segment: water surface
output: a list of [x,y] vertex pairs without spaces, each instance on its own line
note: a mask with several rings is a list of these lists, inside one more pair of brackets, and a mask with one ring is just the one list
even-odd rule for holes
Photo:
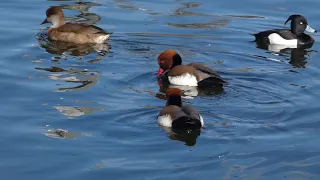
[[[229,0],[223,1],[198,0],[194,1],[148,1],[144,0],[84,1],[64,1],[16,0],[0,2],[1,46],[0,61],[2,68],[0,81],[2,85],[0,91],[2,96],[0,136],[1,148],[0,173],[5,180],[28,179],[73,179],[77,180],[126,179],[218,179],[320,179],[319,167],[320,151],[318,133],[320,126],[318,115],[319,103],[320,74],[318,37],[314,36],[316,43],[309,49],[287,49],[279,51],[271,51],[258,48],[249,34],[272,28],[284,28],[283,24],[289,15],[299,13],[304,15],[312,27],[319,29],[318,13],[319,2],[314,0],[300,1],[233,1]],[[201,62],[216,70],[228,83],[223,92],[212,95],[201,95],[194,99],[185,99],[185,103],[191,104],[198,108],[205,120],[205,128],[190,141],[174,136],[158,126],[155,120],[159,112],[164,105],[163,94],[154,77],[158,67],[156,58],[164,49],[176,49],[183,57],[184,63]],[[59,45],[59,49],[50,47],[38,41],[39,35],[46,30],[38,25],[45,19],[45,10],[51,6],[62,6],[68,21],[81,21],[99,26],[114,33],[102,53],[96,52],[96,47],[82,47],[64,53],[66,45]]]

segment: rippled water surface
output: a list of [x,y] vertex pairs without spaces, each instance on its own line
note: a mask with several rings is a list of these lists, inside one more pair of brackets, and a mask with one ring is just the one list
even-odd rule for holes
[[[312,0],[226,1],[196,0],[192,1],[172,0],[157,1],[137,0],[97,0],[93,1],[51,0],[15,0],[0,2],[0,33],[1,93],[0,174],[4,180],[35,179],[55,180],[60,179],[89,180],[112,179],[235,179],[320,179],[319,113],[320,87],[319,37],[315,35],[315,44],[310,49],[283,49],[269,50],[258,48],[249,34],[272,28],[284,28],[283,24],[289,15],[297,13],[304,15],[313,28],[320,29],[319,12],[320,1]],[[172,48],[178,51],[182,56],[184,63],[201,62],[216,70],[228,83],[223,92],[216,94],[201,94],[193,99],[184,99],[185,103],[190,104],[198,108],[205,120],[205,128],[192,138],[178,137],[158,126],[155,119],[165,103],[163,91],[156,81],[155,74],[158,70],[157,57],[163,50]],[[98,26],[113,33],[108,44],[103,47],[77,47],[71,49],[67,44],[52,46],[40,40],[45,28],[39,26],[45,17],[45,10],[51,6],[62,6],[68,21],[81,21]],[[103,53],[95,51],[103,48]]]

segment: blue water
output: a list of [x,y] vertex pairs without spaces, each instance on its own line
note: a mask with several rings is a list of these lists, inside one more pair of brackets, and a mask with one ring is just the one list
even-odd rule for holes
[[[0,171],[1,178],[7,180],[30,179],[44,179],[48,180],[65,179],[75,180],[126,179],[232,179],[236,180],[253,179],[319,179],[320,141],[318,134],[320,127],[319,113],[320,89],[319,36],[314,36],[316,43],[309,49],[299,49],[276,52],[258,48],[249,34],[272,28],[284,28],[283,24],[289,15],[297,13],[304,15],[313,28],[320,29],[319,12],[320,1],[313,0],[297,1],[280,0],[256,1],[251,0],[237,1],[226,0],[222,1],[196,0],[191,2],[178,0],[154,1],[141,0],[87,1],[65,1],[16,0],[0,2],[0,48],[1,82]],[[223,93],[209,96],[203,95],[193,99],[185,99],[185,103],[189,103],[198,108],[205,120],[205,126],[200,135],[191,142],[170,135],[156,123],[156,117],[166,101],[160,98],[162,93],[154,76],[158,69],[157,57],[163,50],[171,48],[177,50],[182,56],[184,63],[201,62],[216,70],[228,83]],[[91,49],[77,49],[71,52],[47,47],[38,41],[40,35],[46,28],[38,25],[44,20],[46,8],[54,5],[63,7],[67,20],[95,23],[100,27],[114,33],[111,37],[105,53],[98,53]]]

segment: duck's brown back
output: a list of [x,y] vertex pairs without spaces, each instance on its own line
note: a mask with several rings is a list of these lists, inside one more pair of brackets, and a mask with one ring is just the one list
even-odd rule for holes
[[53,28],[49,29],[49,34],[48,34],[50,38],[51,39],[59,41],[71,42],[79,44],[94,43],[101,43],[109,37],[109,34],[102,29],[93,25],[79,24],[75,24],[67,23],[57,28]]
[[195,71],[196,69],[194,67],[186,65],[180,65],[176,66],[173,68],[168,72],[168,76],[180,76],[186,73],[188,73],[192,75],[195,75]]

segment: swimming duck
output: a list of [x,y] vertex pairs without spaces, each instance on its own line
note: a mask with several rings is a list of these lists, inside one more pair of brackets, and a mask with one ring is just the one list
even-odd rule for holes
[[180,89],[175,88],[171,88],[166,91],[167,99],[166,107],[162,109],[157,119],[158,124],[164,127],[168,127],[173,129],[174,130],[186,130],[199,129],[204,126],[204,122],[203,119],[197,109],[191,106],[185,106],[182,104],[181,93]]
[[46,18],[40,25],[47,23],[51,23],[53,25],[49,28],[48,33],[49,39],[53,40],[58,41],[70,42],[78,44],[97,43],[99,43],[97,44],[103,43],[109,38],[110,34],[106,32],[102,29],[96,26],[92,25],[76,23],[65,23],[64,18],[64,14],[61,8],[56,6],[52,7],[50,7],[46,12]]
[[303,45],[312,44],[314,43],[314,39],[309,35],[305,34],[304,31],[308,31],[309,32],[314,33],[317,31],[315,30],[309,26],[307,20],[301,15],[292,15],[286,20],[285,24],[291,20],[291,29],[279,29],[269,30],[257,33],[258,34],[251,34],[255,36],[257,42],[265,43],[270,44],[287,45],[292,46]]
[[172,50],[167,50],[159,55],[158,59],[158,63],[160,67],[157,76],[158,78],[168,82],[173,85],[188,86],[200,86],[204,87],[213,86],[218,86],[222,87],[225,82],[218,74],[211,69],[199,63],[193,63],[186,65],[182,65],[182,59],[180,55],[176,51]]

